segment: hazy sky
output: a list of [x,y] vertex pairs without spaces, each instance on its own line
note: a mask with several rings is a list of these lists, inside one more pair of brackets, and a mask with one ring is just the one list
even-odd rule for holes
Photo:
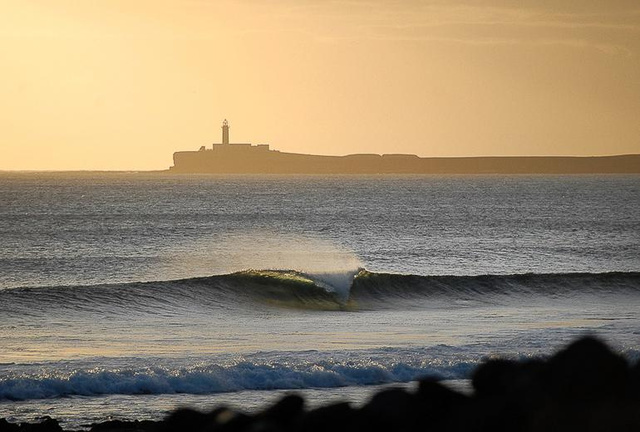
[[413,153],[423,156],[507,155],[591,155],[640,153],[640,0],[611,0],[437,1],[379,0],[326,1],[314,0],[152,0],[0,0],[0,169],[164,169],[170,167],[174,150],[193,150],[220,140],[221,120],[229,118],[232,142],[268,143],[282,151],[340,155],[352,153]]

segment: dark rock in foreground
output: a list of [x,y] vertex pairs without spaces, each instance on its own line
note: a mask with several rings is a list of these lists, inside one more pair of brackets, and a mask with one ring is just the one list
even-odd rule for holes
[[42,418],[42,421],[37,423],[25,423],[18,425],[9,423],[4,419],[0,419],[0,431],[3,432],[18,432],[16,431],[25,432],[61,432],[62,430],[57,420],[51,418],[47,416]]
[[[454,391],[433,380],[422,380],[415,392],[402,389],[387,389],[378,393],[363,407],[356,409],[345,403],[338,403],[311,410],[304,410],[304,399],[295,395],[287,396],[272,406],[254,415],[249,415],[222,407],[208,413],[185,409],[176,410],[162,422],[133,422],[111,421],[93,425],[91,430],[97,432],[151,431],[166,432],[230,432],[234,431],[261,432],[362,431],[366,430],[411,431],[640,431],[640,363],[630,368],[625,359],[609,350],[606,345],[594,338],[584,338],[572,344],[546,361],[534,360],[520,362],[504,360],[491,360],[478,367],[472,376],[473,394],[467,395]],[[57,421],[46,417],[42,423],[15,425],[0,419],[0,431],[61,431]]]

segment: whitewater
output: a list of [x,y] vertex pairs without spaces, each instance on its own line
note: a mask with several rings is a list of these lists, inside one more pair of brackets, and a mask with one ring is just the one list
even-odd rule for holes
[[46,414],[61,420],[63,427],[81,429],[90,423],[112,419],[159,419],[172,409],[186,405],[206,409],[225,403],[246,411],[258,408],[290,391],[301,392],[313,405],[344,399],[360,403],[384,385],[409,385],[418,378],[432,377],[463,389],[472,370],[483,360],[496,356],[511,358],[545,357],[580,335],[597,335],[634,362],[640,355],[640,176],[174,176],[146,173],[0,173],[0,416],[13,421],[31,421]]

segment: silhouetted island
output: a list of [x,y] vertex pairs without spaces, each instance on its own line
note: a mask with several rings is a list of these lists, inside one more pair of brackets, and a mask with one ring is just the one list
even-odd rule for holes
[[173,156],[174,166],[170,167],[169,172],[176,173],[227,173],[250,174],[585,174],[608,173],[640,173],[640,154],[628,155],[584,157],[457,157],[423,158],[409,154],[355,154],[343,156],[329,156],[288,153],[270,149],[268,144],[229,143],[229,125],[225,118],[222,127],[222,143],[214,144],[211,149],[203,146],[197,151],[185,151],[175,152]]

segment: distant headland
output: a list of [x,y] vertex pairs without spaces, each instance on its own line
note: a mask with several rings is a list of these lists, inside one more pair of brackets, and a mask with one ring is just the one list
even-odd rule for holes
[[640,154],[609,156],[587,157],[557,157],[553,156],[531,157],[453,157],[423,158],[410,154],[355,154],[343,156],[329,156],[289,153],[271,150],[267,144],[229,143],[229,125],[226,118],[222,125],[222,143],[213,144],[212,148],[201,147],[198,151],[180,151],[173,154],[174,166],[170,167],[169,173],[223,173],[254,174],[585,174],[608,173],[640,173]]

